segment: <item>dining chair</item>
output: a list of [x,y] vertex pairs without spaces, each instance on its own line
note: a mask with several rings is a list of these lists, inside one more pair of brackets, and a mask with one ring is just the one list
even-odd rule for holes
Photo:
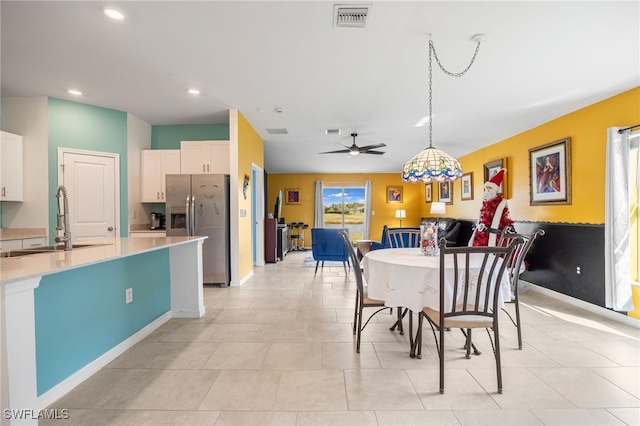
[[388,229],[387,233],[388,243],[391,248],[401,248],[420,247],[420,230],[414,229],[406,229],[399,228],[395,229]]
[[517,329],[518,343],[518,348],[522,350],[522,336],[520,310],[518,291],[519,285],[519,276],[525,269],[525,259],[529,251],[537,237],[545,235],[544,229],[538,229],[531,234],[521,234],[517,233],[512,225],[509,225],[503,229],[496,245],[500,247],[505,247],[511,244],[514,239],[520,239],[521,242],[515,247],[507,266],[507,275],[510,281],[512,294],[512,298],[510,302],[515,305],[515,319],[504,307],[503,310]]
[[[445,238],[440,239],[439,278],[439,305],[437,309],[426,307],[421,311],[415,343],[418,357],[421,357],[421,348],[423,324],[425,317],[431,326],[438,352],[439,364],[439,392],[444,394],[445,350],[445,329],[456,328],[462,329],[466,337],[466,358],[470,358],[472,328],[485,328],[492,346],[496,362],[498,393],[502,393],[502,382],[498,320],[499,314],[499,300],[501,283],[508,265],[503,259],[509,259],[520,239],[516,237],[508,247],[447,247]],[[480,270],[470,273],[471,257],[482,257]],[[445,264],[454,265],[446,273]],[[489,328],[494,332],[492,337]]]
[[[385,306],[384,301],[372,299],[368,297],[368,290],[363,277],[361,268],[356,267],[352,268],[355,275],[357,287],[354,315],[354,321],[352,329],[354,335],[357,335],[356,340],[356,352],[360,354],[361,333],[373,316],[379,312],[390,308]],[[349,254],[350,259],[354,266],[358,264],[357,256],[346,231],[340,229],[339,234],[343,238],[345,247]],[[370,315],[366,322],[362,325],[362,317],[364,308],[378,308],[375,312]]]
[[[420,230],[416,229],[410,229],[396,228],[394,229],[387,229],[388,244],[390,248],[419,248],[421,240]],[[397,314],[397,320],[389,330],[394,331],[397,327],[401,335],[404,334],[402,323],[402,319],[407,315],[408,309],[403,309],[399,307]]]

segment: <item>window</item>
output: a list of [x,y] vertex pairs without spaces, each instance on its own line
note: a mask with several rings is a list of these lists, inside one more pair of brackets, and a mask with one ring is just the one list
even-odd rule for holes
[[323,226],[329,228],[348,228],[351,241],[363,239],[365,220],[365,187],[356,185],[350,186],[339,186],[327,187],[328,183],[324,183],[323,192],[323,203],[324,215]]

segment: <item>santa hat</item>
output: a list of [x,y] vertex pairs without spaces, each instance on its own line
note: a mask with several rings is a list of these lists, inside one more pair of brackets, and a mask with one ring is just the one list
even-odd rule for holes
[[503,181],[505,170],[506,169],[502,169],[496,173],[490,180],[486,182],[485,186],[489,186],[497,190],[498,190]]

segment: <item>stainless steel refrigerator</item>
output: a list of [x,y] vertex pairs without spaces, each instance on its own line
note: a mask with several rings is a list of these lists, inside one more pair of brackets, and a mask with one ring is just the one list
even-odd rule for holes
[[183,174],[179,175],[166,175],[166,236],[208,236],[203,245],[203,284],[221,284],[228,287],[230,281],[230,237],[229,230],[230,226],[229,201],[230,182],[229,175],[217,174]]

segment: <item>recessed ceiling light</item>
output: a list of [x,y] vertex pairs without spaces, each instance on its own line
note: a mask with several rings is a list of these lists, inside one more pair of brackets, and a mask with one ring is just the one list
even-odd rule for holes
[[187,92],[193,95],[198,95],[200,94],[200,90],[195,88],[190,88],[186,91],[189,91]]
[[124,14],[118,10],[114,8],[110,7],[107,7],[103,8],[103,13],[108,17],[114,20],[119,21],[123,21],[124,19]]
[[82,92],[80,90],[72,88],[67,90],[68,93],[77,96],[81,96],[82,94]]

